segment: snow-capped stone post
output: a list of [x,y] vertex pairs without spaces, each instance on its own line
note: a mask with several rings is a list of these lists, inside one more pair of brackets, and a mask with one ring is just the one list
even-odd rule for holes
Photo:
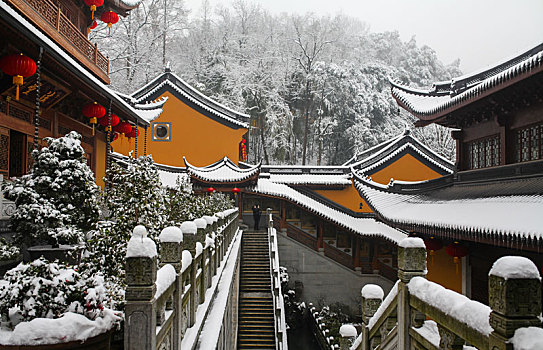
[[160,247],[160,267],[170,263],[176,270],[179,273],[181,266],[181,254],[182,250],[183,234],[181,229],[175,226],[171,226],[163,229],[159,235]]
[[489,338],[489,349],[496,350],[512,350],[514,345],[508,341],[514,336],[516,329],[524,327],[541,327],[541,322],[538,318],[542,311],[541,300],[541,277],[535,264],[528,258],[516,256],[505,256],[497,260],[493,265],[489,273],[489,305],[492,310],[490,317],[490,325],[494,329]]
[[126,321],[124,339],[124,349],[129,350],[152,350],[156,345],[156,306],[153,300],[156,292],[157,264],[157,252],[155,243],[148,237],[146,227],[139,225],[134,228],[131,238],[128,243],[126,257],[126,281],[127,285],[125,297],[126,298],[125,317]]
[[197,225],[196,242],[199,242],[203,244],[205,241],[205,237],[210,231],[210,226],[208,226],[207,221],[203,218],[198,218],[193,221]]
[[[361,291],[362,303],[361,301],[362,320],[363,324],[362,333],[363,350],[369,347],[369,327],[368,329],[369,320],[372,318],[382,302],[384,297],[384,292],[380,286],[373,284],[365,284]],[[380,341],[380,337],[376,336],[374,340],[375,345],[378,345]]]
[[196,223],[193,221],[186,221],[181,224],[180,228],[183,234],[183,249],[189,250],[194,257],[195,254],[195,246],[197,239],[198,228]]
[[343,350],[349,350],[355,339],[357,335],[357,333],[356,329],[353,325],[349,324],[345,324],[340,327],[339,332],[341,336],[340,341],[340,349]]
[[411,349],[409,331],[411,327],[411,309],[409,301],[409,291],[407,285],[412,278],[418,276],[426,277],[426,246],[421,238],[409,237],[402,240],[398,245],[398,276],[399,280],[398,287],[398,304],[397,308],[398,326],[398,349]]

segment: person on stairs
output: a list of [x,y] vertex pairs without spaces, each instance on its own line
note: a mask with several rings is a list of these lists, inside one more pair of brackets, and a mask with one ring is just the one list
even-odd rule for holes
[[252,207],[254,223],[254,229],[258,231],[259,229],[259,223],[261,215],[261,210],[259,205],[257,204]]

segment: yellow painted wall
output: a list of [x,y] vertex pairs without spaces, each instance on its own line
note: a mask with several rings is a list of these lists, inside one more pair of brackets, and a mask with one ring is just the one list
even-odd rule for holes
[[96,151],[96,167],[95,171],[96,175],[96,182],[100,187],[104,188],[105,184],[103,180],[105,176],[105,165],[106,145],[105,140],[100,139],[102,138],[97,138],[95,153]]
[[[147,145],[147,154],[151,154],[155,162],[175,166],[184,166],[183,155],[187,158],[188,162],[196,166],[206,166],[227,156],[236,163],[239,161],[239,145],[243,135],[249,130],[244,128],[233,129],[209,118],[188,106],[167,91],[160,97],[169,97],[168,101],[164,105],[164,110],[160,117],[152,122],[171,122],[171,141],[152,141],[152,125],[148,128]],[[129,151],[134,149],[134,140],[130,143],[120,138],[112,143],[114,151],[127,155]],[[144,130],[140,127],[140,135],[138,139],[138,155],[143,155],[144,143]]]
[[[341,190],[315,190],[315,192],[343,206],[356,212],[365,212],[369,213],[372,212],[368,205],[365,201],[359,194],[352,184]],[[360,209],[360,203],[362,203],[362,209]]]
[[370,175],[373,181],[383,184],[389,184],[391,177],[395,180],[410,181],[420,181],[434,179],[442,176],[409,154],[406,154],[385,168],[375,173]]
[[462,259],[460,259],[458,266],[458,274],[456,271],[456,266],[453,261],[453,257],[446,254],[445,247],[435,252],[433,265],[429,251],[427,258],[427,267],[428,271],[427,275],[427,279],[462,294]]

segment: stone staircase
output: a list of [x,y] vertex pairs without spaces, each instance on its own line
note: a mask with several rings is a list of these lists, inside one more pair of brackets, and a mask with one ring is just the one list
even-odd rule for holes
[[243,232],[242,240],[239,311],[238,322],[238,349],[276,349],[275,339],[274,318],[273,300],[271,287],[269,245],[267,231]]

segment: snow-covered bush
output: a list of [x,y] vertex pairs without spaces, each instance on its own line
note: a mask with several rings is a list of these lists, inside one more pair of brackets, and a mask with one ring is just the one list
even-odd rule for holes
[[59,318],[66,312],[72,312],[82,314],[91,319],[95,319],[107,305],[106,291],[103,282],[103,278],[99,275],[89,275],[78,272],[77,268],[58,262],[49,262],[41,258],[27,264],[23,263],[7,272],[4,278],[7,282],[0,289],[0,313],[2,320],[12,327],[23,321],[27,321],[37,318]]
[[50,138],[45,139],[48,145],[40,150],[34,150],[32,156],[34,160],[32,169],[29,174],[15,180],[7,186],[6,198],[16,201],[16,209],[11,219],[12,228],[16,234],[16,242],[30,244],[45,242],[54,245],[65,243],[76,243],[82,240],[84,232],[92,228],[99,215],[97,197],[99,190],[94,180],[94,176],[84,157],[84,151],[81,145],[81,135],[73,131],[64,136],[56,139]]
[[5,261],[14,260],[18,258],[20,254],[20,250],[19,248],[8,243],[3,239],[0,239],[0,261]]

